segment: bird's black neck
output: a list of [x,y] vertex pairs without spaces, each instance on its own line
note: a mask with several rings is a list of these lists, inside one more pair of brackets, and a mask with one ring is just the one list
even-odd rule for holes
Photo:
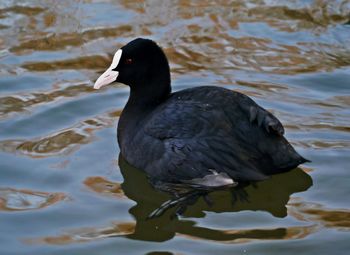
[[[127,104],[125,108],[139,108],[143,111],[147,109],[155,107],[160,104],[165,100],[166,100],[171,92],[170,80],[161,80],[157,81],[159,80],[150,82],[144,81],[148,84],[140,84],[135,87],[131,87],[130,94]],[[159,84],[163,84],[160,88]]]
[[155,74],[149,76],[153,79],[145,79],[142,81],[135,82],[134,84],[130,85],[130,95],[127,103],[125,107],[119,120],[118,127],[118,141],[120,137],[127,137],[126,133],[127,134],[132,134],[134,129],[136,129],[140,122],[151,112],[158,106],[168,98],[171,92],[170,75],[169,69],[160,71]]

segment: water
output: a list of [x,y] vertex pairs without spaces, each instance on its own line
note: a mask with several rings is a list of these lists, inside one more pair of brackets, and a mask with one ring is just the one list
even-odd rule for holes
[[[347,254],[350,247],[350,185],[349,165],[350,139],[350,27],[349,23],[350,1],[274,1],[270,0],[232,1],[119,1],[19,1],[3,0],[0,4],[0,254],[267,254]],[[155,220],[145,220],[148,214],[169,197],[151,188],[144,175],[118,158],[119,150],[116,140],[116,127],[120,113],[128,97],[128,88],[119,84],[97,91],[92,90],[93,82],[109,64],[116,49],[136,37],[147,37],[155,40],[163,47],[170,61],[174,90],[210,84],[243,92],[271,111],[284,123],[287,137],[301,154],[313,161],[289,173],[275,176],[269,180],[247,188],[249,202],[240,201],[232,208],[229,193],[222,191],[211,193],[214,204],[211,208],[202,200],[189,207],[184,216],[171,220],[168,213]]]

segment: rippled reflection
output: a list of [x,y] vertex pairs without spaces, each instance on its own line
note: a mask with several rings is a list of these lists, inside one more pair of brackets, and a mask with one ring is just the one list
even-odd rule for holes
[[[126,196],[137,202],[137,205],[130,209],[130,213],[135,217],[136,221],[135,232],[128,237],[137,239],[160,241],[172,238],[176,234],[181,234],[188,235],[194,238],[203,238],[212,240],[233,241],[236,239],[283,239],[290,235],[295,238],[303,233],[308,233],[313,232],[308,227],[304,228],[288,229],[284,228],[271,230],[263,229],[222,231],[195,227],[192,222],[172,217],[173,210],[170,210],[160,217],[153,219],[147,219],[147,216],[170,197],[166,194],[156,190],[152,187],[144,174],[139,170],[131,166],[120,156],[119,163],[124,179],[122,188]],[[305,191],[312,185],[312,180],[310,176],[300,169],[296,169],[288,173],[274,176],[268,180],[256,184],[256,186],[251,185],[243,189],[247,194],[248,201],[237,201],[232,205],[231,191],[216,191],[209,194],[213,203],[211,207],[202,200],[198,200],[194,205],[189,206],[184,215],[186,217],[204,217],[206,213],[211,211],[216,213],[227,212],[236,212],[248,210],[255,211],[264,211],[268,212],[276,217],[284,217],[288,214],[286,206],[290,197],[293,193]]]
[[113,226],[98,228],[84,228],[68,231],[64,234],[57,236],[51,236],[33,239],[24,239],[23,242],[30,244],[39,244],[68,245],[66,244],[85,242],[97,240],[103,238],[123,236],[133,233],[134,229],[134,222],[124,222],[122,223],[116,223],[110,224]]
[[125,196],[120,184],[119,183],[115,183],[98,176],[94,177],[91,177],[87,178],[84,182],[84,184],[92,190],[100,194],[109,195],[115,196],[119,198],[124,198]]
[[61,130],[57,133],[48,135],[40,138],[36,138],[29,140],[8,140],[0,141],[0,151],[15,153],[20,153],[35,158],[63,155],[67,155],[77,150],[82,145],[89,143],[93,141],[93,133],[102,128],[111,126],[113,122],[113,118],[120,115],[120,111],[114,111],[98,117],[85,120],[68,129]]
[[335,228],[339,230],[348,231],[350,230],[350,211],[343,209],[330,209],[326,208],[320,204],[312,203],[308,203],[297,201],[297,200],[291,203],[292,207],[290,209],[290,213],[292,213],[294,217],[304,221],[308,221],[317,222],[321,225],[328,227]]
[[47,207],[54,204],[67,198],[66,194],[60,193],[52,193],[36,191],[28,190],[21,190],[10,188],[0,188],[0,210],[7,211],[17,211],[32,210]]

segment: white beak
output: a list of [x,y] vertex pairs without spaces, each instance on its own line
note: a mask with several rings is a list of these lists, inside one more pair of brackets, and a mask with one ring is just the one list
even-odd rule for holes
[[116,81],[117,77],[118,77],[119,73],[118,71],[113,71],[118,65],[121,58],[122,52],[122,51],[120,48],[115,54],[111,65],[96,81],[94,85],[94,89],[99,89],[103,86],[107,85],[115,81]]

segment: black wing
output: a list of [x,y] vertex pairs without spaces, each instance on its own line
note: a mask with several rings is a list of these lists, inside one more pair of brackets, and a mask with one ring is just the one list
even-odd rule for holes
[[255,181],[264,179],[279,168],[288,167],[291,161],[289,154],[296,152],[283,137],[284,130],[282,125],[273,115],[257,105],[248,97],[236,92],[211,87],[207,89],[203,88],[197,91],[187,90],[176,93],[153,114],[144,127],[145,134],[159,141],[158,145],[152,148],[158,157],[153,159],[152,163],[147,165],[146,172],[151,176],[169,181],[184,180],[203,177],[214,172],[224,172],[236,181]]

